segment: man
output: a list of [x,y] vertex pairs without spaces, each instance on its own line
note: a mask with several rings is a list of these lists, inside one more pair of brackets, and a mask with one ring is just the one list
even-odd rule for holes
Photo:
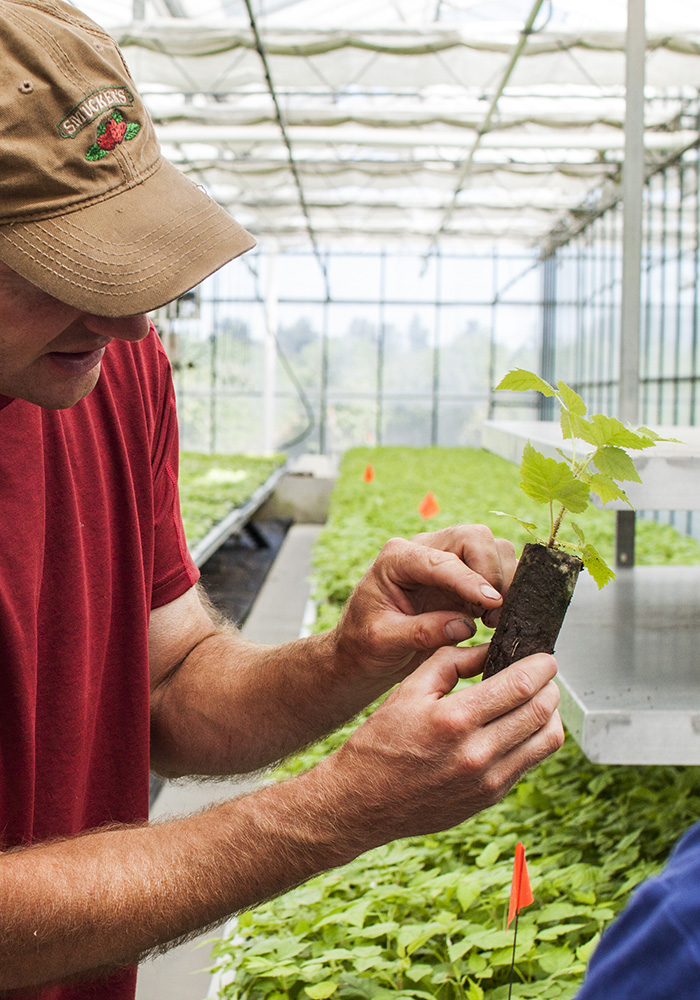
[[[460,678],[480,673],[485,651],[453,647],[473,632],[475,616],[494,622],[514,569],[513,548],[478,525],[389,542],[350,599],[336,630],[279,647],[253,645],[209,615],[184,538],[177,496],[177,427],[169,365],[145,313],[188,289],[254,243],[251,237],[160,156],[150,121],[115,45],[101,29],[61,0],[0,0],[0,810],[3,850],[0,868],[0,991],[59,1000],[132,998],[138,958],[382,843],[455,825],[501,797],[519,776],[562,744],[553,658],[534,656],[480,685],[448,696]],[[255,771],[332,729],[400,681],[396,689],[344,747],[308,773],[198,814],[161,825],[147,826],[149,765],[166,776]]]

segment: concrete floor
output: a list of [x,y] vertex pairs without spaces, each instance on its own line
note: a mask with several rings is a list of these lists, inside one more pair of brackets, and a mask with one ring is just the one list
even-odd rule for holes
[[[278,643],[296,639],[302,631],[308,603],[310,584],[311,547],[320,530],[319,525],[299,524],[290,529],[242,628],[243,635],[255,641]],[[210,932],[155,959],[143,963],[139,970],[136,1000],[204,1000],[208,996],[211,978],[208,968],[210,960],[208,942],[216,932]],[[253,786],[249,777],[235,781],[168,783],[162,788],[151,812],[153,820],[191,813],[227,798],[242,794]]]

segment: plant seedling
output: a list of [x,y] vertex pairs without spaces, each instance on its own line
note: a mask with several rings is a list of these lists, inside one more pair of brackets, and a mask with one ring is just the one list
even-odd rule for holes
[[[509,372],[495,388],[499,390],[536,391],[556,399],[560,405],[560,424],[563,438],[572,442],[571,453],[557,448],[561,461],[545,456],[528,442],[522,454],[520,487],[527,496],[548,508],[548,524],[544,532],[535,524],[513,517],[537,540],[525,546],[493,637],[484,672],[486,678],[514,661],[535,652],[552,652],[582,566],[588,570],[600,588],[616,576],[592,545],[586,542],[582,529],[569,516],[585,512],[594,494],[604,503],[619,499],[633,507],[622,486],[624,482],[641,480],[629,452],[652,447],[663,438],[647,427],[630,428],[615,418],[600,414],[588,415],[586,405],[580,395],[560,380],[555,388],[539,376],[525,369],[516,369]],[[579,542],[572,543],[559,538],[560,529],[566,517]],[[493,511],[501,516],[514,517],[501,511]],[[577,441],[589,446],[577,449]]]

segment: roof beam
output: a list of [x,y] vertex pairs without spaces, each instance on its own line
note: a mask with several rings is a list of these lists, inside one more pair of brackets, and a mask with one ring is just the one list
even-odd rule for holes
[[441,234],[449,222],[451,214],[456,206],[459,195],[471,172],[476,153],[485,133],[489,131],[492,118],[495,113],[501,96],[530,35],[532,33],[535,20],[544,0],[534,0],[533,6],[505,69],[498,88],[492,99],[489,108],[465,163],[450,204],[447,209],[439,227],[432,240],[426,258],[430,256],[435,250]]

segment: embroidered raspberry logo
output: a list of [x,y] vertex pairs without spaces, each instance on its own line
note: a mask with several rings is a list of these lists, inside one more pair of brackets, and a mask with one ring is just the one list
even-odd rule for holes
[[127,123],[120,111],[115,110],[108,119],[102,121],[97,129],[97,141],[91,145],[86,154],[87,161],[96,161],[103,158],[118,145],[135,137],[142,127],[136,123]]

